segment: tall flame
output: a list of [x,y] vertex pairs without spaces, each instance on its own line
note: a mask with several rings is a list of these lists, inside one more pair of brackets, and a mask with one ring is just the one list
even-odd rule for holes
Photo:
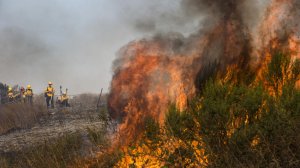
[[185,39],[181,34],[172,33],[132,42],[120,50],[119,56],[114,63],[114,75],[111,84],[111,89],[109,97],[109,106],[112,117],[120,122],[120,133],[125,143],[138,136],[143,126],[144,119],[149,116],[154,118],[163,123],[166,112],[170,103],[175,103],[180,110],[184,110],[190,98],[196,94],[204,80],[217,70],[221,71],[231,67],[238,69],[245,69],[260,72],[271,55],[272,49],[281,49],[291,52],[295,58],[299,56],[300,47],[299,40],[300,27],[297,22],[300,18],[300,2],[297,0],[273,0],[267,9],[263,19],[257,28],[257,34],[252,33],[246,25],[241,15],[240,4],[243,1],[235,0],[224,1],[218,0],[207,1],[201,0],[197,1],[193,0],[187,0],[195,5],[201,4],[202,5],[213,6],[213,10],[218,10],[216,18],[216,23],[204,30],[202,29]]

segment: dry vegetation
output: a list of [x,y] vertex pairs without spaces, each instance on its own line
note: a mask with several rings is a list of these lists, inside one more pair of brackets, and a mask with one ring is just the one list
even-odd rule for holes
[[41,117],[45,115],[46,113],[46,109],[41,106],[35,105],[37,106],[32,106],[25,104],[10,104],[6,105],[0,105],[0,135],[3,134],[19,129],[24,129],[29,128],[35,124],[39,119]]
[[87,93],[83,94],[82,94],[74,96],[72,101],[70,102],[73,103],[78,104],[85,107],[89,107],[93,108],[97,107],[97,105],[99,100],[99,104],[99,105],[103,105],[102,106],[106,104],[107,100],[107,96],[106,94],[102,94],[100,100],[100,102],[99,99],[99,95],[95,94]]
[[[110,144],[109,138],[107,132],[107,122],[100,122],[107,114],[99,115],[108,111],[102,106],[98,111],[95,107],[99,96],[90,94],[84,94],[75,97],[72,101],[74,106],[70,108],[61,108],[53,110],[57,112],[53,115],[49,116],[48,112],[43,105],[43,99],[42,95],[35,97],[35,103],[33,107],[25,104],[18,104],[0,105],[0,128],[1,130],[0,135],[4,136],[12,134],[17,131],[29,129],[34,126],[39,127],[41,120],[44,122],[52,122],[43,120],[61,120],[66,119],[67,115],[76,118],[67,118],[67,120],[74,119],[84,120],[88,123],[93,122],[93,123],[97,122],[104,123],[97,129],[87,126],[86,127],[84,132],[80,132],[64,134],[58,137],[49,139],[44,139],[46,140],[33,146],[29,146],[21,150],[6,152],[0,150],[0,168],[22,168],[26,167],[31,168],[42,168],[65,167],[72,165],[82,165],[93,159],[96,153],[105,151]],[[61,127],[65,127],[68,121],[63,121]],[[75,101],[80,102],[81,103],[77,105]]]
[[[22,168],[26,167],[31,168],[51,168],[58,167],[56,168],[73,167],[82,167],[89,162],[94,159],[94,157],[86,156],[84,143],[86,141],[84,136],[80,133],[71,134],[65,135],[55,140],[46,141],[42,144],[37,146],[31,147],[25,150],[13,153],[9,153],[1,154],[0,161],[1,168]],[[94,145],[99,146],[103,149],[107,148],[109,145],[109,141],[107,136],[104,130],[90,130],[88,137],[89,139]]]

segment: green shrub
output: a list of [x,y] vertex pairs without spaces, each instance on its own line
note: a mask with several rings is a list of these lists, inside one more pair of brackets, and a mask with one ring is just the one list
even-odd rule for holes
[[160,128],[159,124],[156,120],[151,117],[146,117],[145,122],[145,138],[149,139],[150,140],[154,143],[158,142],[160,139],[158,135],[160,134]]
[[203,85],[199,95],[190,102],[186,111],[180,112],[175,105],[170,106],[165,121],[165,130],[160,132],[150,129],[146,133],[152,137],[165,131],[167,132],[167,136],[176,138],[182,140],[182,145],[167,157],[166,163],[175,164],[184,167],[188,166],[185,162],[179,159],[186,158],[193,160],[196,149],[189,146],[193,140],[200,140],[196,138],[199,134],[204,144],[197,147],[199,149],[205,149],[205,154],[208,160],[207,167],[297,167],[300,163],[300,137],[299,133],[300,129],[300,91],[295,88],[295,83],[299,78],[300,67],[299,61],[293,61],[289,55],[282,53],[275,53],[264,74],[262,81],[253,80],[248,83],[242,82],[234,82],[230,80],[226,82],[219,77],[215,77],[209,80]]
[[166,129],[168,134],[177,138],[184,140],[192,140],[194,137],[194,131],[195,123],[192,115],[188,112],[187,111],[181,112],[177,109],[175,105],[171,105],[168,112],[166,116],[165,123]]

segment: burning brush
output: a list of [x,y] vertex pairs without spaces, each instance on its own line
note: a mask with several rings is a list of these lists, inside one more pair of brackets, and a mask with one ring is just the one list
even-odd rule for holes
[[[255,27],[249,27],[244,16],[242,4],[248,0],[213,0],[209,1],[203,0],[182,0],[182,8],[190,12],[197,12],[206,16],[206,27],[202,28],[197,32],[186,38],[180,34],[172,33],[164,35],[158,35],[151,38],[134,41],[122,48],[119,52],[119,56],[114,63],[114,75],[111,84],[111,89],[109,97],[109,109],[112,117],[120,122],[120,132],[122,140],[126,143],[138,136],[143,129],[143,123],[146,117],[151,117],[156,119],[162,124],[164,120],[165,114],[170,104],[174,102],[179,110],[184,111],[189,98],[193,97],[197,92],[201,91],[201,86],[205,80],[209,78],[214,72],[223,72],[229,67],[233,67],[237,70],[246,71],[250,71],[258,75],[274,49],[283,50],[292,53],[294,57],[299,57],[300,46],[299,41],[300,26],[297,23],[300,17],[300,2],[297,0],[275,0],[271,1],[263,17]],[[249,31],[254,29],[257,31]]]

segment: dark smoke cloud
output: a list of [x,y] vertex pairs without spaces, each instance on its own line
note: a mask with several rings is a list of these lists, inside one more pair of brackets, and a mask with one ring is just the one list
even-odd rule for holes
[[[145,5],[138,10],[134,9],[134,7],[125,5],[126,14],[123,19],[127,22],[132,24],[136,30],[145,33],[150,36],[153,34],[167,34],[170,32],[182,33],[186,37],[193,35],[202,35],[207,30],[209,30],[221,20],[225,22],[231,19],[239,22],[239,26],[248,29],[252,34],[256,33],[257,27],[261,20],[265,9],[270,0],[228,0],[230,1],[214,0],[210,1],[204,0],[187,0],[173,1],[165,0],[167,1],[152,3],[152,1],[142,3]],[[165,10],[167,5],[170,6],[170,10]]]
[[[18,66],[20,68],[27,68],[23,66],[26,66],[31,63],[40,61],[41,57],[40,56],[38,56],[48,52],[46,46],[38,39],[32,36],[28,36],[28,34],[26,34],[21,30],[17,28],[4,28],[0,33],[0,39],[1,43],[0,47],[1,55],[1,62],[8,65],[12,65],[16,61],[20,62]],[[5,71],[5,69],[1,69],[1,73]],[[16,68],[11,68],[12,71]]]
[[[182,8],[187,16],[188,17],[196,17],[200,15],[205,16],[205,18],[204,22],[205,28],[210,29],[212,25],[213,26],[221,21],[226,21],[229,19],[234,19],[240,21],[238,22],[242,22],[241,14],[239,10],[240,10],[240,8],[242,13],[246,13],[243,11],[244,7],[240,5],[246,1],[250,2],[247,0],[195,0],[183,0],[181,3]],[[255,3],[253,0],[252,3],[254,2]]]
[[[241,61],[240,58],[245,57],[251,57],[246,53],[251,53],[252,47],[250,45],[256,43],[252,40],[258,38],[260,24],[264,18],[264,15],[267,7],[270,3],[270,0],[209,0],[211,1],[203,0],[181,0],[181,7],[187,17],[196,17],[200,15],[204,18],[200,23],[199,30],[194,35],[201,37],[202,35],[211,32],[216,26],[223,27],[216,31],[211,36],[216,39],[211,39],[212,43],[207,47],[207,51],[204,51],[205,55],[202,59],[202,61],[208,63],[204,67],[209,66],[206,68],[210,69],[211,65],[217,63],[218,64],[225,65],[229,63],[236,63],[236,61]],[[230,49],[235,46],[235,50]],[[251,58],[242,58],[246,60]],[[214,49],[209,48],[214,46]],[[192,35],[190,38],[194,38]]]
[[155,21],[150,19],[149,20],[145,20],[143,19],[141,20],[136,20],[135,25],[134,23],[135,28],[139,30],[139,31],[146,32],[151,32],[156,30],[156,26]]
[[128,24],[133,27],[136,31],[149,35],[157,33],[179,32],[185,34],[183,35],[188,35],[193,32],[199,28],[199,22],[204,18],[200,15],[196,16],[196,15],[191,16],[186,14],[181,5],[181,0],[167,0],[161,1],[159,0],[147,1],[134,0],[132,1],[134,5],[126,3],[120,3],[120,6],[122,6],[121,14],[125,24]]

